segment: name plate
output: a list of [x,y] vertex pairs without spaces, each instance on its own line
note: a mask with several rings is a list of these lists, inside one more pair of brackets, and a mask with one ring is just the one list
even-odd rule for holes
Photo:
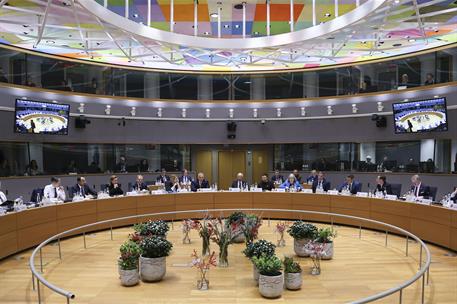
[[286,189],[284,188],[277,188],[276,187],[275,192],[286,192]]
[[327,193],[331,195],[339,195],[339,194],[338,190],[329,190]]
[[251,188],[250,191],[253,192],[262,192],[263,191],[262,188]]
[[357,192],[356,196],[359,197],[368,197],[368,192]]
[[213,192],[213,189],[209,188],[200,188],[196,191],[201,192]]
[[313,189],[302,189],[302,191],[300,192],[305,193],[309,193],[307,194],[312,193],[313,193],[312,190]]
[[230,186],[229,191],[232,192],[241,192],[241,189],[239,188],[231,188]]
[[398,199],[397,195],[386,195],[386,199],[389,200],[397,200]]

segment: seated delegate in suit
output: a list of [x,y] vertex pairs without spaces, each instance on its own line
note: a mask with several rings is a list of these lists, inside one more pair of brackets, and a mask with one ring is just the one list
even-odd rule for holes
[[360,182],[354,180],[354,175],[351,174],[347,176],[345,181],[338,189],[339,193],[340,192],[344,190],[348,190],[351,194],[356,194],[361,191],[361,188],[362,186]]
[[258,185],[259,188],[262,188],[263,191],[270,191],[275,188],[273,182],[268,179],[268,175],[267,174],[263,174],[261,178],[261,180],[259,184]]
[[283,176],[281,175],[280,174],[279,170],[275,170],[275,172],[272,178],[271,179],[271,180],[273,183],[282,184],[284,180],[285,180]]
[[317,172],[316,170],[312,170],[309,176],[307,177],[306,182],[307,184],[311,184],[313,183],[316,178],[317,180]]
[[173,193],[178,192],[181,188],[178,177],[176,175],[172,175],[170,178],[170,180],[165,183],[165,190],[170,193]]
[[296,191],[300,191],[302,188],[295,175],[294,174],[290,174],[288,178],[284,183],[279,186],[279,188],[284,189],[295,189]]
[[296,169],[294,169],[293,172],[293,174],[298,182],[301,183],[301,181],[302,177],[300,175],[298,170]]
[[156,181],[159,183],[165,184],[166,182],[170,181],[170,178],[167,174],[166,176],[166,171],[167,170],[163,169],[162,168],[161,173],[157,178]]
[[192,192],[196,192],[199,190],[197,189],[206,188],[210,188],[209,182],[206,179],[205,181],[204,174],[201,172],[199,172],[197,176],[197,180],[192,181],[191,186],[191,190]]
[[5,194],[3,193],[5,192],[0,191],[0,205],[1,205],[6,202],[7,202],[7,198]]
[[231,188],[237,188],[244,189],[248,187],[246,181],[244,181],[244,175],[242,173],[238,173],[237,175],[237,179],[232,182]]
[[73,197],[77,195],[82,196],[80,197],[85,197],[89,195],[96,197],[97,193],[89,187],[86,183],[85,177],[78,177],[77,179],[77,183],[75,186],[71,187],[70,192],[69,194]]
[[108,188],[109,190],[109,196],[119,196],[124,194],[124,193],[120,186],[118,182],[118,177],[114,175],[110,177],[110,183]]
[[454,187],[454,191],[451,193],[451,197],[450,197],[454,204],[457,204],[457,187]]
[[316,190],[321,189],[323,190],[321,191],[328,192],[326,191],[330,190],[330,182],[329,182],[325,179],[324,174],[321,170],[318,174],[317,179],[315,179],[312,185],[312,189],[313,193],[316,193]]
[[419,175],[413,175],[411,178],[412,185],[410,190],[411,190],[413,195],[417,197],[421,197],[428,198],[430,195],[430,187],[423,184]]
[[135,191],[149,190],[145,182],[144,184],[144,179],[142,175],[137,175],[136,181],[135,182],[132,186],[132,190]]
[[392,193],[392,188],[390,184],[386,182],[386,176],[378,176],[376,180],[376,186],[374,190],[374,192],[375,196],[378,192],[382,193],[386,195],[390,195],[394,193]]
[[188,170],[184,168],[182,176],[179,178],[179,182],[182,184],[190,184],[192,181],[192,177],[188,174]]
[[62,187],[60,183],[60,179],[56,177],[52,177],[51,180],[51,184],[45,186],[43,194],[44,198],[55,199],[62,201],[65,201],[66,197],[65,191],[63,187]]

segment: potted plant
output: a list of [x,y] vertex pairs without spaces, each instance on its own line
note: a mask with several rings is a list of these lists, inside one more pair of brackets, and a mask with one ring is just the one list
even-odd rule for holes
[[306,223],[302,221],[295,221],[289,228],[287,231],[294,239],[294,250],[297,256],[301,257],[305,257],[310,256],[306,249],[306,245],[309,241],[314,239],[317,235],[318,230],[316,226],[312,224]]
[[285,283],[285,287],[290,290],[297,290],[301,288],[302,284],[302,270],[298,262],[295,262],[292,257],[285,257],[283,261],[284,269]]
[[281,296],[284,288],[284,277],[282,271],[282,262],[278,257],[274,255],[270,256],[263,255],[260,257],[253,257],[253,262],[258,269],[260,274],[259,279],[259,291],[261,295],[267,298],[277,298]]
[[129,240],[120,246],[120,256],[118,262],[120,279],[122,286],[132,286],[137,285],[139,281],[138,260],[141,252],[138,244],[130,240]]
[[170,253],[173,246],[171,242],[162,237],[158,236],[151,236],[143,239],[140,244],[140,248],[142,253],[140,257],[140,274],[143,281],[153,282],[162,280],[166,272],[166,258]]
[[[268,256],[272,256],[275,254],[275,250],[276,246],[271,242],[262,239],[252,243],[248,244],[243,252],[245,256],[252,260],[254,257],[258,258],[263,255]],[[259,273],[254,263],[253,264],[253,276],[255,281],[258,282],[259,277]]]
[[234,243],[241,243],[245,242],[245,238],[244,233],[242,228],[245,223],[246,218],[246,214],[242,212],[236,211],[227,217],[226,222],[226,226],[230,228],[232,230],[233,240]]
[[334,252],[334,245],[333,240],[336,236],[336,232],[332,229],[328,227],[326,228],[319,229],[316,237],[314,241],[317,243],[323,244],[323,252],[321,258],[323,260],[329,260],[333,258]]
[[169,230],[169,226],[168,225],[165,221],[161,220],[151,221],[151,220],[147,222],[134,225],[134,230],[142,236],[159,236],[165,238]]

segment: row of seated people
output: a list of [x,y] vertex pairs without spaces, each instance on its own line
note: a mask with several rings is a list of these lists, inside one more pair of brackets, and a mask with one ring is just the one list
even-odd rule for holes
[[[312,171],[310,176],[306,177],[306,183],[303,183],[300,175],[295,171],[289,175],[287,179],[281,176],[277,170],[270,180],[267,174],[263,174],[258,185],[263,191],[271,191],[276,188],[286,189],[290,191],[301,191],[306,184],[310,185],[313,193],[320,192],[328,192],[331,188],[331,184],[325,177],[324,172],[316,172]],[[163,184],[166,191],[170,193],[178,192],[185,187],[191,191],[195,192],[202,188],[210,188],[210,184],[206,179],[202,172],[198,173],[196,179],[193,179],[185,169],[182,176],[178,177],[175,175],[168,176],[164,170],[157,178],[157,182]],[[55,177],[51,177],[51,184],[45,186],[44,189],[36,189],[32,194],[31,202],[36,202],[41,198],[56,199],[60,201],[67,201],[65,188],[61,184],[60,178]],[[417,197],[432,198],[436,195],[436,188],[423,184],[419,175],[414,175],[411,179],[411,186],[409,194]],[[77,183],[68,190],[71,198],[77,195],[83,197],[97,197],[97,192],[88,185],[85,178],[81,176],[77,178]],[[399,196],[401,189],[394,191],[394,186],[388,183],[385,176],[378,176],[376,180],[376,185],[373,192],[375,193],[380,192],[387,195],[394,194]],[[336,188],[339,191],[349,191],[352,195],[362,191],[362,184],[354,179],[354,175],[348,175],[343,183]],[[110,183],[105,187],[110,196],[114,196],[125,195],[117,176],[110,176]],[[148,185],[144,182],[143,176],[138,175],[135,182],[130,185],[129,190],[139,191],[148,190]],[[231,188],[249,189],[249,186],[242,173],[238,173],[236,179],[231,183]],[[5,194],[0,191],[0,204],[7,202],[7,198]],[[457,190],[455,188],[451,195],[452,200],[457,203]]]

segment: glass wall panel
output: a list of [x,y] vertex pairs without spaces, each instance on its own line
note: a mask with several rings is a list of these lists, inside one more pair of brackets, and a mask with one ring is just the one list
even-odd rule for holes
[[29,157],[28,148],[26,143],[11,143],[5,142],[0,144],[0,176],[4,177],[11,176],[23,175],[26,173],[29,162]]

